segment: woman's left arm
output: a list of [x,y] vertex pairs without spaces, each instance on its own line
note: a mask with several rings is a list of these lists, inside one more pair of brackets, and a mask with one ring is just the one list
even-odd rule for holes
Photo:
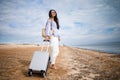
[[61,41],[60,36],[58,36],[58,40]]
[[58,40],[61,41],[61,36],[60,38],[61,34],[61,30],[59,30],[59,33]]

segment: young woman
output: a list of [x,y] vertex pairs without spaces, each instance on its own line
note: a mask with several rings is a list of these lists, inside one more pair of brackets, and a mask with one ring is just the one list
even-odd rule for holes
[[60,39],[59,28],[60,30],[59,21],[57,16],[57,12],[55,10],[51,9],[49,12],[49,19],[47,20],[46,27],[46,31],[47,37],[46,35],[46,40],[49,40],[50,39],[51,53],[50,57],[51,67],[55,69],[56,69],[55,63],[56,61],[57,55],[58,57],[59,49],[59,43]]

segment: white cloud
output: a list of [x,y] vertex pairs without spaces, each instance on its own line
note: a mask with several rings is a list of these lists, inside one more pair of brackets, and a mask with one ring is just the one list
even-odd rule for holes
[[[104,1],[104,0],[99,1],[91,0],[76,0],[78,1],[70,0],[62,0],[64,1],[58,0],[44,0],[39,2],[39,0],[31,1],[18,0],[14,1],[13,0],[11,1],[6,1],[0,5],[2,11],[0,13],[0,34],[2,34],[15,35],[14,39],[16,39],[15,37],[19,35],[21,38],[25,38],[26,37],[26,42],[28,40],[28,42],[34,41],[39,42],[40,39],[42,40],[42,38],[37,38],[38,37],[41,35],[41,31],[42,27],[44,27],[46,22],[48,18],[48,13],[50,9],[54,9],[57,11],[59,20],[60,20],[60,24],[62,33],[61,32],[62,38],[62,43],[69,44],[74,44],[89,43],[98,42],[100,41],[116,39],[119,33],[118,27],[120,27],[119,21],[109,20],[110,18],[112,19],[117,12],[112,6],[107,5]],[[106,31],[106,30],[110,28],[115,28],[111,33],[107,34]],[[29,37],[30,40],[27,39]],[[68,40],[69,38],[69,42]]]

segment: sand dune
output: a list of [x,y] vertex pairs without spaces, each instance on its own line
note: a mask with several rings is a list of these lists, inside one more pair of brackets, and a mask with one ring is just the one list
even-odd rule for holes
[[28,68],[33,54],[35,50],[40,50],[40,46],[32,45],[17,45],[14,44],[10,45],[0,45],[0,80],[120,80],[120,56],[112,54],[105,53],[94,51],[81,49],[69,47],[67,46],[61,46],[60,48],[60,52],[56,63],[57,67],[57,70],[56,70],[49,68],[48,67],[47,79],[40,77],[39,74],[33,74],[32,78],[31,76],[30,78],[27,73],[28,72]]

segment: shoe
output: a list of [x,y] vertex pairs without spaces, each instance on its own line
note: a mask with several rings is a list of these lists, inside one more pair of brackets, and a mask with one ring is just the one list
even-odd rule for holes
[[56,67],[53,63],[51,66],[52,69],[56,69]]

